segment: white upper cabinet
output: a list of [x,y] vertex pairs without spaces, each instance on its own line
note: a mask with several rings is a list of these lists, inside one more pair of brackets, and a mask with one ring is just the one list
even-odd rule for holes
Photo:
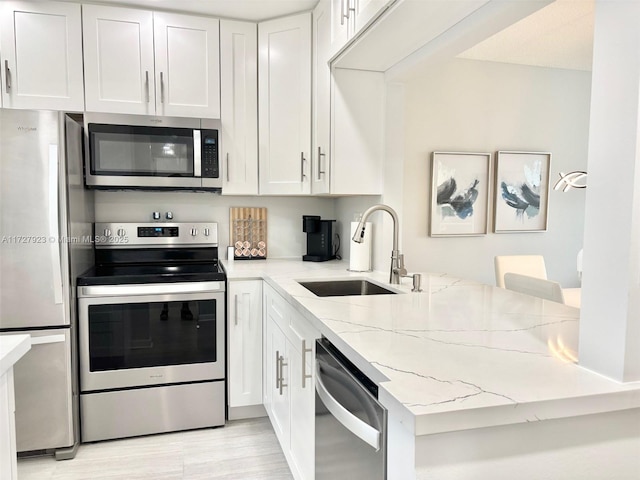
[[91,5],[83,5],[83,14],[86,106],[87,111],[210,118],[220,118],[219,74],[219,21],[214,19],[125,8]]
[[4,1],[0,7],[1,20],[0,24],[2,52],[0,57],[2,70],[2,101],[4,108],[39,109],[78,111],[84,111],[82,53],[81,5],[58,2],[42,2]]
[[222,194],[241,195],[251,195],[258,194],[258,144],[257,45],[257,27],[255,23],[221,20],[220,25],[221,102],[221,158],[224,174]]
[[148,11],[93,5],[83,5],[85,85],[86,111],[118,113],[147,114],[155,115],[155,92],[153,42],[153,13]]
[[333,68],[331,122],[331,193],[338,195],[353,194],[372,195],[381,194],[384,156],[385,86],[384,73],[378,72]]
[[306,13],[260,23],[258,27],[259,63],[259,136],[260,194],[309,194],[311,190],[310,186],[311,114],[311,14]]
[[158,115],[206,118],[220,118],[220,71],[219,48],[219,23],[218,19],[154,12],[154,33],[156,84],[156,111]]
[[384,73],[333,68],[328,64],[331,56],[333,5],[335,0],[321,0],[313,13],[313,141],[311,178],[312,182],[312,193],[342,195],[382,193],[382,169],[384,153],[384,106],[385,92]]
[[347,15],[346,4],[347,0],[329,0],[330,2],[331,30],[330,28],[331,54],[336,52],[346,44],[350,37],[351,31],[353,28]]
[[330,99],[331,71],[329,63],[331,51],[331,23],[330,0],[321,0],[313,12],[313,40],[312,44],[313,52],[313,72],[312,105],[313,117],[312,121],[311,190],[312,194],[328,194],[330,189]]
[[385,8],[397,0],[330,0],[331,34],[331,53],[332,57],[336,53],[352,38],[384,11]]

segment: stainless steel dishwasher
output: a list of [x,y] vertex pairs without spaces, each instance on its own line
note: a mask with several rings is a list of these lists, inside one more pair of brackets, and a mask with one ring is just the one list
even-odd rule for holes
[[326,339],[322,338],[316,342],[316,371],[315,462],[316,480],[343,478],[374,480],[386,478],[386,435],[387,411],[377,400],[378,386],[359,370]]

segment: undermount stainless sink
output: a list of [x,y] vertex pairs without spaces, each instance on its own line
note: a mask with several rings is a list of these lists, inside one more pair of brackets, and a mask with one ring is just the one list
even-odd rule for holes
[[340,296],[380,295],[381,294],[396,294],[397,292],[390,290],[363,279],[359,280],[343,280],[321,281],[315,281],[297,282],[319,297]]

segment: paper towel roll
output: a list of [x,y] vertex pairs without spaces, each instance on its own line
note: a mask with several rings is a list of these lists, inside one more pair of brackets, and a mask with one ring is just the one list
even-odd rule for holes
[[350,271],[363,272],[371,271],[371,262],[372,250],[371,246],[372,232],[372,222],[365,222],[365,230],[362,244],[351,241],[359,222],[351,222],[351,230],[349,239],[350,251],[350,264],[349,269]]

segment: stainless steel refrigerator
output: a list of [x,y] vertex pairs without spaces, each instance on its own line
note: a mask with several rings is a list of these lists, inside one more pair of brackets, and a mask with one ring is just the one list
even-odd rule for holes
[[58,459],[74,457],[78,442],[77,334],[75,287],[75,278],[94,263],[91,240],[94,211],[93,193],[83,188],[83,163],[82,116],[48,111],[35,111],[0,109],[0,335],[27,333],[32,336],[32,349],[14,366],[16,405],[16,439],[18,452],[54,452]]

